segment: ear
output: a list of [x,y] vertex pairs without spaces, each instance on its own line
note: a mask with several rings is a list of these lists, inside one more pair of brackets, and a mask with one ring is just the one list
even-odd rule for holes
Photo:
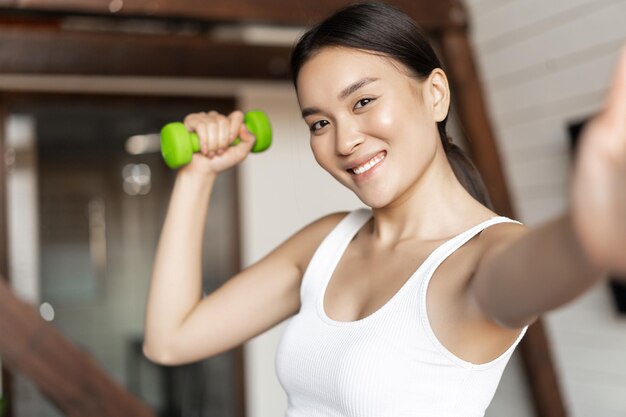
[[439,122],[444,120],[448,114],[450,103],[450,91],[448,81],[444,71],[440,68],[436,68],[431,73],[425,83],[425,88],[424,93],[428,95],[429,100],[435,121]]

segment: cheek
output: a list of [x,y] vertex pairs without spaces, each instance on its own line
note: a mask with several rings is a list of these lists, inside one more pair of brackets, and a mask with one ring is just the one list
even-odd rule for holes
[[369,124],[368,129],[375,131],[379,130],[382,132],[387,132],[391,129],[398,126],[398,117],[397,113],[394,109],[389,107],[382,106],[378,109],[371,115],[373,116],[367,118]]
[[380,111],[376,116],[377,122],[381,127],[388,128],[392,127],[397,124],[396,118],[398,117],[397,112],[390,108],[387,108]]
[[433,157],[435,153],[439,139],[436,129],[432,129],[428,126],[418,123],[414,124],[409,134],[411,135],[410,148],[409,153],[420,160],[420,161],[425,163]]
[[338,169],[337,161],[335,155],[334,147],[332,144],[332,140],[327,137],[322,138],[315,138],[311,139],[310,145],[314,158],[320,167],[328,173],[340,183],[347,186],[345,173]]
[[331,160],[332,155],[328,146],[325,142],[328,142],[319,138],[315,137],[310,139],[310,147],[313,154],[314,158],[319,165],[327,171]]
[[[386,136],[391,139],[395,137],[413,136],[417,132],[415,128],[419,123],[416,119],[419,115],[407,108],[394,103],[394,105],[379,106],[368,120],[369,124],[368,129],[376,135]],[[390,131],[393,136],[389,137]]]

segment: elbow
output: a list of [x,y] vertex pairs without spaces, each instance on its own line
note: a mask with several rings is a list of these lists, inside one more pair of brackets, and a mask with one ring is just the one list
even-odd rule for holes
[[181,364],[176,360],[176,356],[166,349],[162,348],[155,347],[153,343],[152,344],[144,341],[143,348],[143,352],[144,356],[152,362],[159,365],[168,366],[172,366]]

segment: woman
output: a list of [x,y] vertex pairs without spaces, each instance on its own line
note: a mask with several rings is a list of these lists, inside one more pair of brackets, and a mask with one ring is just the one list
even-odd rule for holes
[[[218,173],[244,160],[255,139],[243,126],[241,111],[225,116],[213,112],[190,114],[185,120],[186,128],[199,134],[202,151],[178,173],[157,253],[148,303],[145,340],[145,355],[162,364],[176,364],[198,360],[231,349],[292,316],[277,352],[277,374],[289,397],[288,416],[483,416],[509,358],[528,326],[540,315],[573,299],[604,277],[604,270],[625,270],[626,207],[626,51],[622,58],[606,108],[586,129],[572,184],[570,212],[533,231],[492,211],[472,166],[445,135],[451,95],[445,72],[423,34],[406,15],[389,6],[370,2],[343,9],[306,33],[295,48],[292,58],[293,77],[303,118],[309,128],[312,152],[319,164],[370,208],[328,215],[303,228],[260,261],[241,272],[203,300],[201,289],[201,242],[211,189]],[[237,134],[243,139],[238,146],[228,147]]]

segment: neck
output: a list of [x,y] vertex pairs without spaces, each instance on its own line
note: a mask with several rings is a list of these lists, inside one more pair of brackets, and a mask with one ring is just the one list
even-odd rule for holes
[[446,158],[445,153],[441,152],[434,158],[432,165],[425,171],[423,176],[402,195],[387,206],[373,209],[374,216],[370,227],[366,229],[375,242],[381,245],[391,247],[408,240],[437,240],[449,238],[489,217],[494,214],[471,196],[459,182]]

